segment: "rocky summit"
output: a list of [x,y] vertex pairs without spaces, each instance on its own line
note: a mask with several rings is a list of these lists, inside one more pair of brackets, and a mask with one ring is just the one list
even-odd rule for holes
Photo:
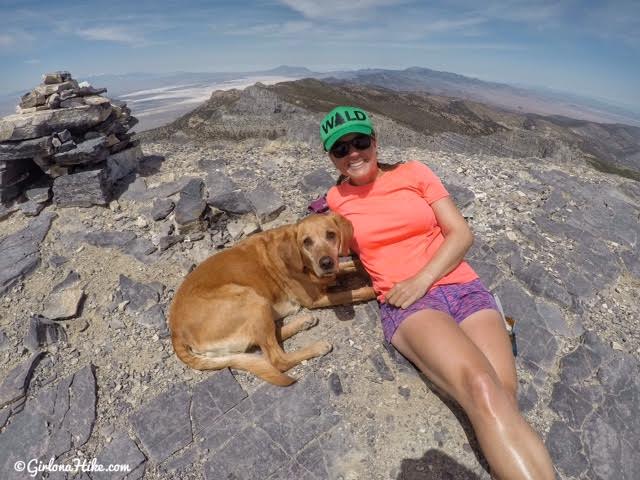
[[0,119],[0,202],[12,200],[24,193],[28,201],[19,207],[24,211],[33,212],[49,199],[51,184],[53,188],[53,201],[62,206],[81,206],[104,205],[110,201],[113,184],[134,170],[141,153],[138,143],[129,131],[137,122],[124,102],[113,102],[102,95],[107,89],[97,89],[84,82],[79,84],[68,72],[62,71],[43,75],[43,83],[23,96],[15,114]]
[[[241,479],[490,479],[485,463],[463,412],[383,340],[376,304],[361,304],[313,311],[320,324],[284,342],[285,350],[297,349],[316,340],[330,340],[335,348],[327,356],[300,364],[290,372],[299,382],[288,388],[277,388],[241,371],[198,372],[185,367],[173,354],[166,322],[167,308],[184,275],[205,258],[256,232],[299,219],[308,213],[307,205],[334,184],[337,175],[316,138],[322,114],[337,104],[356,104],[371,111],[379,139],[381,161],[389,163],[414,159],[431,166],[440,176],[473,229],[476,241],[467,258],[487,285],[499,296],[506,314],[515,319],[520,406],[550,449],[560,480],[639,479],[640,319],[640,184],[629,176],[593,169],[594,150],[584,151],[570,130],[544,117],[534,119],[455,99],[355,85],[331,85],[305,80],[267,87],[257,84],[242,91],[215,92],[209,101],[170,125],[141,135],[141,155],[132,170],[114,182],[103,202],[58,201],[54,177],[52,202],[47,186],[23,190],[0,210],[0,462],[1,478],[26,478],[13,469],[17,461],[68,464],[93,461],[105,466],[126,463],[129,472],[56,472],[47,478]],[[95,192],[94,166],[108,164],[113,152],[79,170],[54,156],[79,150],[74,158],[90,158],[101,149],[68,127],[72,138],[61,139],[55,109],[40,109],[52,95],[80,89],[66,74],[55,74],[23,99],[20,109],[30,111],[1,120],[3,141],[47,175],[68,167],[78,195]],[[61,145],[72,140],[77,148],[39,158],[42,148],[57,137]],[[113,114],[114,102],[98,104],[93,130]],[[16,207],[30,201],[39,202],[40,209]],[[68,105],[69,109],[89,110],[93,105]],[[72,99],[87,99],[78,91]],[[45,123],[37,115],[52,115]]]

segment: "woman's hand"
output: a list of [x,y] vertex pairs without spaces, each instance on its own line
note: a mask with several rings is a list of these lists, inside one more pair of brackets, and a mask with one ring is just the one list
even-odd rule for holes
[[425,278],[425,275],[420,273],[415,276],[401,282],[396,283],[388,293],[385,298],[386,303],[405,309],[425,294],[431,286],[433,282]]

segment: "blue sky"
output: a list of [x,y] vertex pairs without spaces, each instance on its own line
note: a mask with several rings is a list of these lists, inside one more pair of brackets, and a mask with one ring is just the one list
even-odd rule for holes
[[437,2],[401,0],[265,0],[243,1],[148,0],[70,1],[0,0],[0,93],[30,89],[38,83],[43,72],[65,69],[71,71],[75,78],[102,73],[192,71],[245,71],[267,69],[283,64],[301,66],[321,71],[337,69],[423,67],[454,72],[486,80],[548,87],[608,100],[640,111],[640,1],[508,1],[456,0]]

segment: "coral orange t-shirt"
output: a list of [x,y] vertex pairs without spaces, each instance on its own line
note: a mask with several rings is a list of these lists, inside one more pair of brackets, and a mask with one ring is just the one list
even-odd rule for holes
[[[432,203],[449,195],[439,178],[425,165],[416,161],[411,161],[386,172],[369,185],[357,186],[346,183],[332,187],[327,194],[327,202],[331,210],[349,219],[353,223],[354,233],[351,248],[359,257],[370,276],[379,300],[383,302],[385,296],[394,284],[414,276],[429,262],[445,239],[431,207]],[[456,268],[436,282],[433,286],[471,281],[478,277],[468,263],[462,261]]]

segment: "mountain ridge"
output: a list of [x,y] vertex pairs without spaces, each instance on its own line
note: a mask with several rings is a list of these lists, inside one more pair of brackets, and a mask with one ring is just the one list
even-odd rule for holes
[[604,124],[556,115],[523,114],[489,106],[482,103],[420,92],[404,92],[372,85],[363,85],[349,81],[332,79],[325,81],[309,78],[270,85],[257,84],[247,89],[214,92],[208,101],[165,127],[142,133],[147,138],[168,138],[180,131],[191,139],[244,138],[260,137],[272,139],[283,137],[293,138],[319,145],[316,129],[321,116],[338,104],[355,104],[384,119],[380,124],[383,132],[388,120],[407,129],[400,132],[393,126],[387,130],[385,142],[409,147],[412,142],[419,146],[437,140],[437,136],[453,134],[472,138],[466,149],[483,148],[481,137],[495,150],[522,150],[518,155],[545,156],[565,148],[577,149],[587,163],[601,170],[640,180],[640,128],[621,124]]

